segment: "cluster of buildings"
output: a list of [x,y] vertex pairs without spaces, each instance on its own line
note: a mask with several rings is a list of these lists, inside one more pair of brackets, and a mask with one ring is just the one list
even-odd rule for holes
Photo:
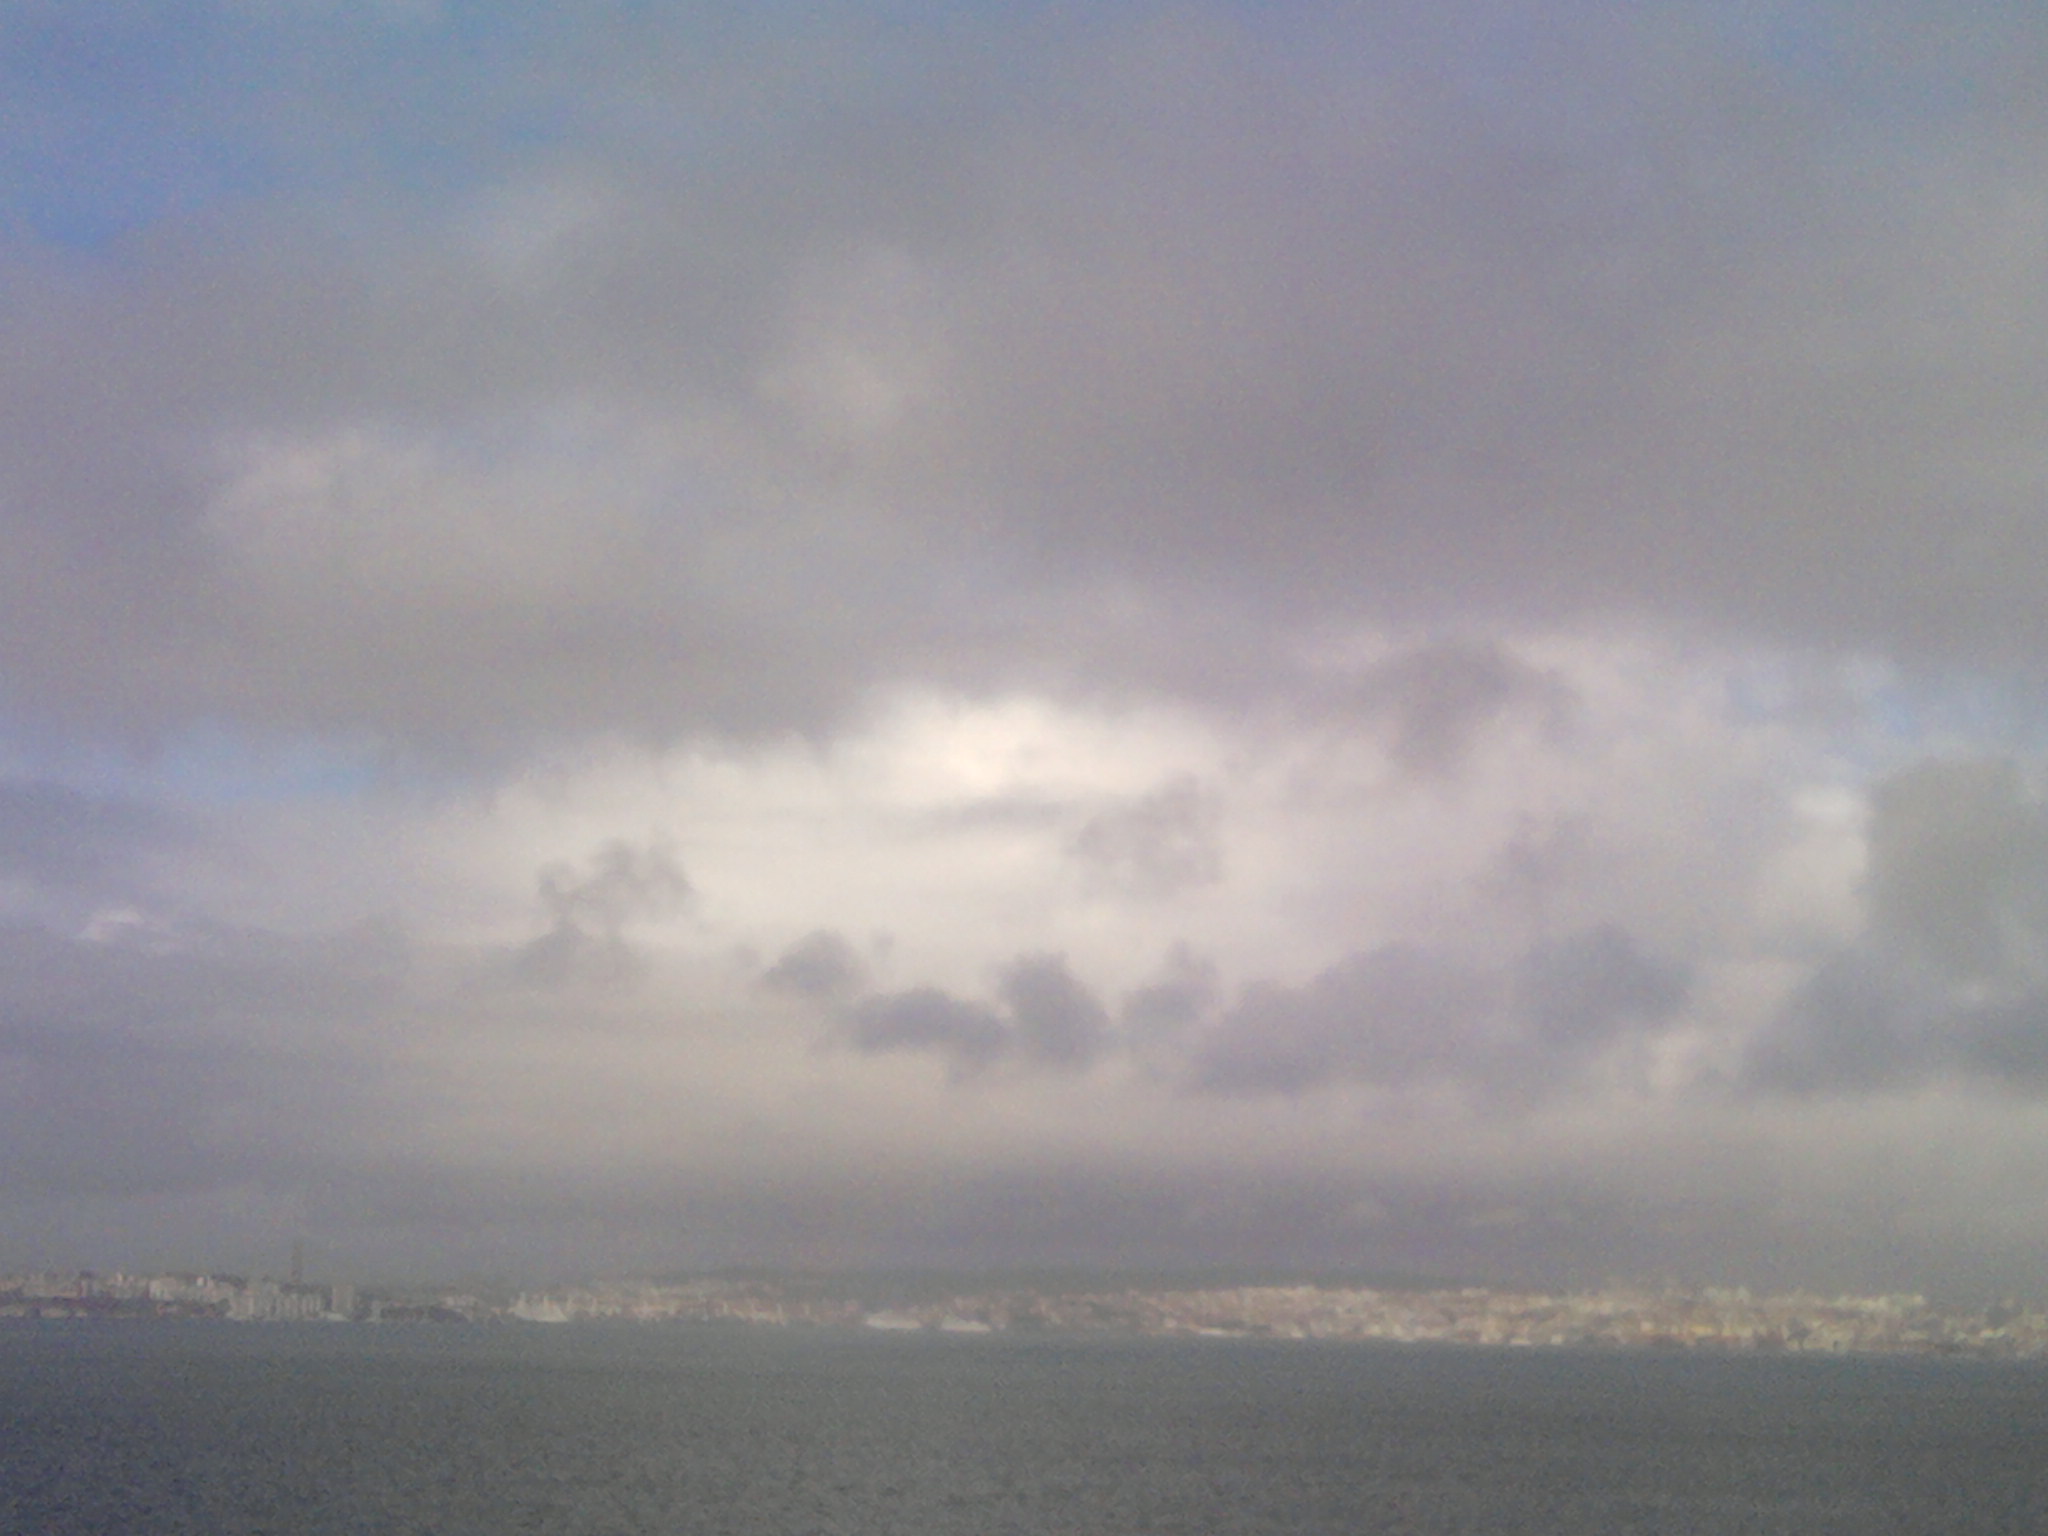
[[0,1318],[219,1318],[235,1321],[650,1322],[829,1327],[956,1333],[1044,1331],[1429,1343],[1494,1346],[1941,1354],[2048,1359],[2048,1308],[2007,1303],[1973,1311],[1935,1307],[1919,1296],[1754,1295],[1745,1289],[1608,1289],[1558,1294],[1481,1288],[1387,1289],[1308,1284],[1223,1287],[1000,1285],[972,1289],[894,1284],[853,1276],[719,1276],[671,1282],[617,1281],[488,1299],[467,1293],[412,1295],[223,1275],[78,1273],[0,1276]]
[[1743,1289],[1617,1289],[1557,1294],[1475,1288],[1388,1290],[1300,1285],[1186,1290],[1138,1290],[1045,1298],[1034,1310],[1049,1326],[1073,1329],[1114,1328],[1154,1335],[1264,1336],[1301,1339],[1370,1340],[1518,1347],[1572,1347],[1964,1354],[2048,1358],[2048,1311],[2008,1304],[1977,1311],[1935,1308],[1920,1296],[1756,1296]]
[[378,1304],[364,1302],[352,1284],[319,1285],[226,1275],[172,1274],[140,1275],[79,1271],[0,1276],[0,1318],[70,1319],[75,1318],[219,1318],[247,1322],[354,1321],[371,1317]]
[[674,1283],[618,1281],[519,1295],[505,1310],[507,1316],[521,1321],[547,1323],[582,1321],[677,1321],[771,1325],[856,1326],[877,1315],[853,1295],[814,1283],[766,1279],[742,1280],[707,1278]]
[[1615,1289],[1555,1294],[1470,1287],[1402,1290],[1303,1284],[1202,1288],[989,1288],[886,1303],[812,1279],[702,1280],[684,1283],[624,1282],[521,1294],[504,1315],[534,1323],[609,1320],[846,1326],[959,1333],[1024,1331],[1113,1332],[1153,1336],[1259,1337],[1507,1346],[1949,1354],[2048,1358],[2048,1309],[2007,1303],[1975,1311],[1937,1308],[1920,1296],[1755,1295],[1745,1289]]

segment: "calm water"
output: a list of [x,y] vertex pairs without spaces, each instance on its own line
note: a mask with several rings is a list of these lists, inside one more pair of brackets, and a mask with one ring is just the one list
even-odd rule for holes
[[2048,1532],[2048,1367],[1905,1361],[1744,1359],[1211,1342],[1022,1340],[702,1329],[515,1329],[16,1324],[0,1326],[0,1532],[50,1536],[78,1533],[433,1533],[437,1536],[854,1533],[1105,1536],[1115,1533],[1662,1533],[1808,1536]]

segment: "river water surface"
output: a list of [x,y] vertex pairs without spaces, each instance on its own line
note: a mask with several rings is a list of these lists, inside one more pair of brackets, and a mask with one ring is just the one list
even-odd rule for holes
[[448,1327],[0,1323],[0,1532],[25,1536],[302,1536],[366,1532],[453,1536],[797,1536],[802,1533],[998,1536],[1283,1533],[1525,1533],[1529,1536],[1865,1536],[2048,1532],[2048,1366],[1916,1360],[1684,1356],[1262,1342],[963,1337],[686,1326]]

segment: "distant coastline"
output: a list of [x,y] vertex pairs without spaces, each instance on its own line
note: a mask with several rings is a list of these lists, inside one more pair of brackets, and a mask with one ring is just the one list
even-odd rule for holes
[[1557,1293],[1476,1286],[1317,1283],[1177,1284],[1158,1276],[1139,1284],[1061,1284],[1050,1276],[1026,1283],[934,1284],[931,1278],[744,1273],[675,1280],[620,1280],[486,1297],[469,1290],[404,1290],[204,1274],[137,1274],[73,1271],[0,1276],[0,1321],[216,1319],[246,1323],[289,1322],[562,1325],[597,1322],[839,1328],[963,1335],[1049,1333],[1399,1342],[1508,1347],[1939,1355],[2015,1359],[2048,1359],[2048,1307],[2010,1302],[1974,1309],[1937,1306],[1920,1295],[1755,1294],[1743,1288],[1620,1287]]

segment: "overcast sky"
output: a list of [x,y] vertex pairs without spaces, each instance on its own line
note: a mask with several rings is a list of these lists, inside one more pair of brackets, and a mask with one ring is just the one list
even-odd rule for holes
[[1578,1285],[1614,1278],[2039,1295],[2048,1254],[2048,12],[2033,4],[1799,0],[1043,5],[18,0],[0,21],[0,1267],[281,1267],[294,1239],[324,1275],[578,1277],[731,1263],[1324,1267]]

